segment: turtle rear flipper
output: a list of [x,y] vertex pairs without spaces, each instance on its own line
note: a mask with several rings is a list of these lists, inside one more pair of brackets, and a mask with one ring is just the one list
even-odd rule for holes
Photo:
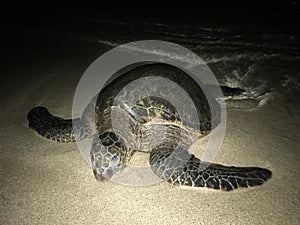
[[230,97],[241,96],[245,91],[244,89],[237,87],[233,88],[235,87],[224,86],[208,85],[204,85],[204,87],[207,93],[209,93],[215,98],[226,97]]
[[151,151],[150,159],[151,169],[161,178],[169,182],[169,183],[195,187],[204,187],[229,191],[239,188],[261,185],[271,177],[272,173],[267,169],[256,167],[232,167],[212,163],[204,162],[197,158],[193,155],[188,153],[186,150],[179,148],[174,151],[159,147]]

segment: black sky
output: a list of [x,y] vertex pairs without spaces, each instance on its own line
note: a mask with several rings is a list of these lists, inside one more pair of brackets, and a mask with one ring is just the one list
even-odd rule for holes
[[1,7],[1,23],[6,24],[13,23],[20,20],[34,22],[47,15],[56,15],[88,16],[95,17],[104,15],[112,18],[121,17],[134,17],[137,19],[142,19],[147,17],[186,21],[195,19],[202,19],[208,21],[218,21],[243,23],[243,22],[270,23],[283,27],[293,29],[298,29],[299,25],[299,2],[296,0],[290,0],[278,2],[276,1],[236,1],[228,0],[218,1],[214,0],[206,1],[151,1],[147,0],[135,1],[108,1],[96,1],[92,2],[80,1],[67,2],[59,1],[41,1],[38,3],[20,2],[12,2]]

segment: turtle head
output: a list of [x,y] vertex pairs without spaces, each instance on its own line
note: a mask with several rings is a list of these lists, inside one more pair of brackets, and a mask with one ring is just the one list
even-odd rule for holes
[[122,170],[126,165],[128,161],[128,151],[126,147],[120,139],[116,134],[111,132],[108,132],[98,136],[100,137],[93,141],[90,157],[91,157],[91,162],[95,178],[99,181],[103,181],[108,180],[114,175],[122,171]]
[[103,181],[108,180],[115,174],[119,173],[125,167],[125,163],[123,162],[123,158],[120,153],[116,152],[112,152],[111,149],[105,147],[99,151],[91,156],[91,160],[94,174],[95,178],[99,181]]

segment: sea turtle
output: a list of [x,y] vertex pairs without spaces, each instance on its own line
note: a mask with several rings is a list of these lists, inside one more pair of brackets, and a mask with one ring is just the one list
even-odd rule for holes
[[[41,135],[49,139],[61,142],[70,142],[89,137],[93,138],[90,150],[90,160],[96,180],[109,180],[113,175],[120,172],[127,165],[135,151],[150,152],[150,167],[156,175],[169,183],[197,187],[204,187],[229,191],[241,187],[246,187],[260,185],[271,177],[271,170],[257,167],[236,167],[204,162],[188,152],[188,148],[196,141],[210,132],[220,121],[220,106],[216,100],[203,92],[197,82],[181,69],[167,64],[159,63],[142,65],[125,72],[106,85],[100,92],[95,101],[87,106],[81,118],[67,120],[51,115],[45,107],[37,106],[30,110],[27,116],[29,122],[29,126]],[[176,89],[178,85],[188,94],[194,103],[199,121],[195,123],[190,122],[190,111],[186,100],[178,98]],[[180,113],[172,103],[165,99],[171,99],[184,106]],[[174,86],[164,87],[164,79],[171,81]],[[95,118],[95,126],[91,125],[91,116],[94,112]],[[124,128],[116,132],[113,118],[117,123],[118,127]],[[239,91],[237,88],[232,91]],[[224,88],[228,92],[229,88]]]

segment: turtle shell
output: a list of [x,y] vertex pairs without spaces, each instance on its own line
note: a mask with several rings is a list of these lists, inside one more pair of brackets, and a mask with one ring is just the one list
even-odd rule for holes
[[220,121],[216,119],[221,108],[214,98],[204,93],[201,86],[188,74],[182,70],[169,64],[157,63],[142,65],[125,72],[114,79],[101,90],[98,96],[96,104],[96,113],[97,129],[99,133],[110,128],[111,124],[103,125],[104,119],[112,116],[111,111],[111,107],[119,107],[131,116],[138,122],[142,124],[161,123],[175,123],[182,127],[191,128],[201,133],[207,133]]

